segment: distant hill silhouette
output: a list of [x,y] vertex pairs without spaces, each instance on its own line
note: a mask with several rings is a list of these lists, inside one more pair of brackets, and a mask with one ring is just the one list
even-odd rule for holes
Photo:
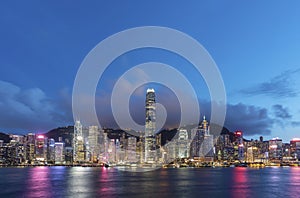
[[[59,127],[51,130],[46,133],[45,132],[45,136],[49,138],[53,138],[56,142],[58,142],[60,137],[63,142],[65,142],[65,146],[72,146],[72,143],[74,131],[74,126],[69,126],[65,127]],[[121,138],[124,132],[127,139],[129,136],[133,136],[137,137],[137,141],[139,141],[139,133],[133,131],[127,132],[123,130],[119,129],[113,129],[107,128],[103,130],[108,134],[108,138],[113,139],[120,139],[120,136]],[[161,134],[161,144],[164,145],[169,141],[170,141],[174,138],[176,138],[177,132],[177,128],[173,128],[175,129],[165,129],[161,130],[158,134]],[[210,133],[214,135],[214,136],[222,134],[227,134],[229,135],[231,140],[233,140],[233,133],[229,131],[226,127],[222,127],[218,125],[214,124],[210,124]],[[4,140],[4,143],[8,143],[10,140],[9,135],[2,132],[0,132],[0,140]],[[189,125],[183,127],[185,128],[189,131],[197,126],[195,123],[194,125]]]
[[69,126],[65,127],[61,127],[54,129],[50,130],[49,132],[45,133],[45,136],[49,138],[53,138],[57,143],[59,141],[59,137],[61,137],[63,142],[65,143],[65,146],[72,146],[73,135],[74,131],[74,126]]
[[5,144],[6,143],[9,143],[10,140],[9,135],[2,132],[0,132],[0,140],[3,140]]

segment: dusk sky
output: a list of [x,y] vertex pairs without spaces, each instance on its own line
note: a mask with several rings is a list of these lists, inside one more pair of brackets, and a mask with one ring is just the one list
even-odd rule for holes
[[[176,29],[191,36],[204,46],[214,60],[222,75],[227,95],[227,113],[225,125],[230,131],[242,130],[247,138],[257,139],[262,135],[266,139],[280,137],[286,142],[295,137],[300,137],[300,27],[300,1],[257,1],[208,1],[194,1],[194,3],[177,3],[173,1],[92,1],[87,2],[63,1],[21,1],[17,3],[12,1],[0,1],[0,111],[0,131],[11,133],[44,132],[60,126],[73,125],[72,108],[72,88],[77,71],[86,55],[102,40],[120,31],[139,26],[162,26]],[[100,120],[103,126],[115,127],[110,108],[109,100],[112,88],[118,77],[131,67],[144,62],[154,61],[166,63],[175,67],[187,77],[195,89],[202,109],[201,116],[209,114],[210,97],[204,81],[183,58],[166,51],[154,49],[141,49],[124,54],[116,59],[108,68],[99,83],[96,96],[97,110],[102,116]],[[157,100],[166,105],[168,112],[168,122],[171,127],[178,119],[178,101],[171,91],[162,85],[146,85],[135,91],[130,104],[132,116],[138,123],[143,124],[144,116],[145,89],[150,86],[156,88]]]

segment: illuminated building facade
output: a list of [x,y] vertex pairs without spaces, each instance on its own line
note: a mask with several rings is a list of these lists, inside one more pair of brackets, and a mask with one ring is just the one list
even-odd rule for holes
[[44,162],[47,161],[47,138],[43,135],[37,135],[36,137],[35,154],[35,160],[40,162]]
[[82,123],[81,125],[80,121],[76,121],[75,124],[74,128],[73,145],[73,162],[77,163],[81,163],[84,162],[85,158],[84,141],[82,130]]
[[242,162],[243,161],[245,160],[244,155],[244,147],[243,136],[243,132],[241,131],[236,131],[234,134],[235,141],[235,145],[234,147],[236,154],[238,160]]
[[65,160],[64,149],[64,143],[62,142],[55,142],[55,164],[64,164]]
[[53,138],[49,138],[51,139],[48,139],[48,143],[47,148],[48,149],[47,154],[47,161],[51,164],[53,164],[55,161],[55,142]]
[[282,158],[282,139],[279,139],[278,137],[276,138],[271,139],[273,140],[269,140],[269,159],[272,160],[281,160]]
[[33,133],[28,133],[25,139],[25,156],[26,162],[30,164],[33,163],[33,162],[35,158],[35,134]]
[[97,162],[99,158],[100,152],[100,140],[99,142],[100,136],[100,131],[98,127],[99,126],[89,126],[88,131],[88,144],[89,148],[88,148],[90,155],[90,160],[93,162]]
[[156,108],[155,93],[154,89],[147,89],[146,100],[146,105],[145,103],[146,108],[146,112],[145,131],[145,162],[148,163],[154,163],[156,160],[157,155],[156,152],[156,140],[155,136],[156,124]]
[[136,137],[128,137],[127,142],[127,151],[126,149],[127,155],[127,161],[130,162],[136,162],[137,160],[136,152],[137,148],[137,142]]
[[189,156],[189,149],[190,151],[189,144],[190,146],[189,142],[188,133],[186,129],[180,129],[179,131],[177,143],[178,153],[178,157],[181,158],[188,158]]
[[116,161],[116,148],[115,139],[110,139],[108,142],[107,157],[108,160],[107,161],[111,163],[115,163]]
[[213,135],[210,134],[209,129],[209,124],[205,117],[204,115],[203,120],[197,129],[193,129],[192,131],[192,135],[193,139],[191,144],[191,148],[190,150],[191,154],[190,154],[192,158],[196,158],[201,160],[204,161],[211,161],[213,160],[214,152],[214,148]]
[[300,160],[300,138],[295,138],[291,140],[290,143],[290,153],[292,158],[296,160],[298,160],[296,159]]

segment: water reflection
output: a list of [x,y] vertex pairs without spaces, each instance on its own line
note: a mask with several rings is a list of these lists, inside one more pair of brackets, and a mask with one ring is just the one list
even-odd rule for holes
[[290,197],[299,197],[300,191],[300,187],[299,189],[300,183],[300,167],[292,167],[290,168],[289,181],[290,179],[289,185],[290,183],[288,192]]
[[99,177],[98,182],[99,182],[98,191],[98,196],[104,196],[115,197],[114,195],[114,191],[115,193],[117,189],[116,188],[115,182],[112,180],[114,180],[112,172],[115,172],[116,170],[110,168],[108,169],[104,167],[103,167],[99,173]]
[[233,170],[233,180],[231,192],[232,192],[232,197],[241,197],[241,196],[245,197],[249,196],[249,188],[248,177],[247,175],[248,169],[244,167],[237,167],[231,170]]
[[67,187],[68,185],[67,193],[68,197],[94,197],[95,193],[95,189],[94,184],[95,181],[93,177],[94,175],[93,169],[90,167],[73,167],[70,169],[68,181]]
[[28,179],[26,183],[27,183],[27,190],[25,196],[26,197],[32,197],[32,198],[36,197],[40,198],[41,197],[53,197],[52,192],[52,186],[50,180],[49,182],[50,170],[48,167],[36,167],[34,168],[30,168],[28,172]]

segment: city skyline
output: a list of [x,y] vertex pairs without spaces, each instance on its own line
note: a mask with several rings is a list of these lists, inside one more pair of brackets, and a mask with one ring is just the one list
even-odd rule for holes
[[[268,139],[279,136],[286,142],[299,135],[300,125],[299,89],[300,61],[298,55],[300,43],[298,1],[289,4],[281,3],[256,1],[244,4],[240,2],[219,3],[215,2],[205,3],[199,2],[191,5],[157,1],[153,3],[123,2],[97,3],[93,6],[82,3],[61,3],[59,8],[53,3],[36,3],[20,2],[16,5],[8,2],[1,2],[0,23],[3,28],[0,32],[2,43],[0,47],[2,54],[0,61],[1,68],[0,79],[0,110],[5,113],[0,116],[0,131],[21,134],[30,131],[40,133],[61,126],[73,125],[71,103],[72,87],[77,70],[87,53],[98,43],[114,33],[133,27],[149,25],[164,26],[177,29],[190,35],[204,46],[218,65],[225,85],[227,96],[227,114],[225,125],[231,131],[242,130],[247,138],[258,139],[261,135]],[[162,50],[145,49],[127,53],[121,56],[112,63],[99,83],[96,96],[98,113],[104,115],[101,125],[116,127],[108,104],[113,85],[121,74],[129,68],[142,62],[155,61],[168,63],[186,75],[194,86],[200,103],[201,115],[206,115],[209,120],[209,92],[201,76],[196,74],[187,61],[171,53]],[[166,106],[169,126],[174,126],[178,120],[178,102],[172,92],[166,87],[155,84],[150,84],[136,90],[131,99],[132,116],[139,124],[144,122],[143,114],[144,96],[147,87],[154,87],[158,93],[157,100]]]

